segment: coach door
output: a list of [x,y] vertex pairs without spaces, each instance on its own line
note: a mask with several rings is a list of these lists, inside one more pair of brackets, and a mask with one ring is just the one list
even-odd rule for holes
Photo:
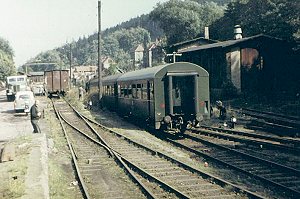
[[194,87],[198,85],[196,81],[195,83],[196,75],[192,74],[175,74],[173,75],[168,75],[167,77],[166,86],[167,90],[166,95],[166,100],[167,104],[166,108],[167,113],[172,115],[181,114],[194,114],[195,112],[195,103],[195,99],[197,99],[196,94],[197,96],[197,89]]

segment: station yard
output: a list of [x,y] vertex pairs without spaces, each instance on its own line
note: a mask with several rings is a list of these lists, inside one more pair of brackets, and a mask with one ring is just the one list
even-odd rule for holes
[[[61,128],[53,111],[51,101],[47,98],[42,96],[38,97],[41,102],[41,107],[44,111],[44,115],[40,121],[42,134],[33,134],[29,116],[13,113],[13,102],[6,102],[5,92],[1,92],[0,97],[1,108],[0,113],[1,121],[0,121],[2,128],[0,132],[0,146],[1,150],[7,145],[13,145],[15,149],[15,155],[11,161],[4,162],[0,163],[0,198],[67,198],[82,198],[73,169],[71,157],[64,137],[61,132]],[[188,155],[179,150],[177,150],[159,140],[154,141],[150,134],[141,130],[142,136],[130,134],[140,140],[143,136],[143,142],[154,145],[184,161],[189,161],[193,164]],[[111,128],[124,127],[124,133],[129,134],[134,129],[138,128],[117,119],[113,115],[104,115],[93,116]],[[77,100],[77,94],[70,92],[69,100],[88,116],[90,112],[84,109],[84,103]],[[207,167],[198,164],[197,167],[212,173],[225,172],[222,170],[218,171],[211,167]],[[236,181],[244,181],[242,177]],[[285,109],[283,106],[278,109]],[[227,177],[230,178],[229,172]],[[229,104],[234,102],[228,102]]]

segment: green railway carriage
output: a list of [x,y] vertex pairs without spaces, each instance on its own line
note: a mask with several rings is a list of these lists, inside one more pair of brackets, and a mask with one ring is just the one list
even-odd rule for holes
[[[107,108],[112,111],[117,111],[118,109],[118,90],[117,79],[123,74],[119,74],[115,75],[109,76],[103,78],[103,90],[102,88],[103,93],[102,104]],[[96,87],[98,87],[98,81],[95,83],[97,83]]]
[[104,106],[123,115],[132,117],[140,123],[145,123],[151,127],[157,129],[171,130],[180,131],[189,126],[195,125],[203,120],[210,118],[209,83],[209,75],[207,71],[201,67],[197,65],[185,62],[177,62],[130,72],[123,74],[103,78],[103,97],[102,102]]

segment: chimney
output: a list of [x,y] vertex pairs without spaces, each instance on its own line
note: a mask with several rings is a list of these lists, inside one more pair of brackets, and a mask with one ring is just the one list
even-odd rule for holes
[[242,36],[242,30],[240,25],[235,25],[234,28],[234,38],[235,40],[240,39],[244,38]]
[[204,37],[205,39],[209,39],[209,27],[206,26],[205,29],[204,33]]

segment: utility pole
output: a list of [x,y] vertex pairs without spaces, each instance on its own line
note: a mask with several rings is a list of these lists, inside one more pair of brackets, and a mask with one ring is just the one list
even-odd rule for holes
[[102,71],[101,54],[101,0],[99,0],[98,3],[98,83],[99,101],[99,106],[102,107],[102,75]]
[[176,56],[182,56],[182,54],[174,52],[171,54],[167,54],[167,56],[173,56],[173,63],[177,62],[176,61]]
[[70,51],[69,56],[70,73],[69,80],[69,87],[71,90],[72,78],[72,69],[71,71],[72,67],[72,43],[70,43],[69,48]]

